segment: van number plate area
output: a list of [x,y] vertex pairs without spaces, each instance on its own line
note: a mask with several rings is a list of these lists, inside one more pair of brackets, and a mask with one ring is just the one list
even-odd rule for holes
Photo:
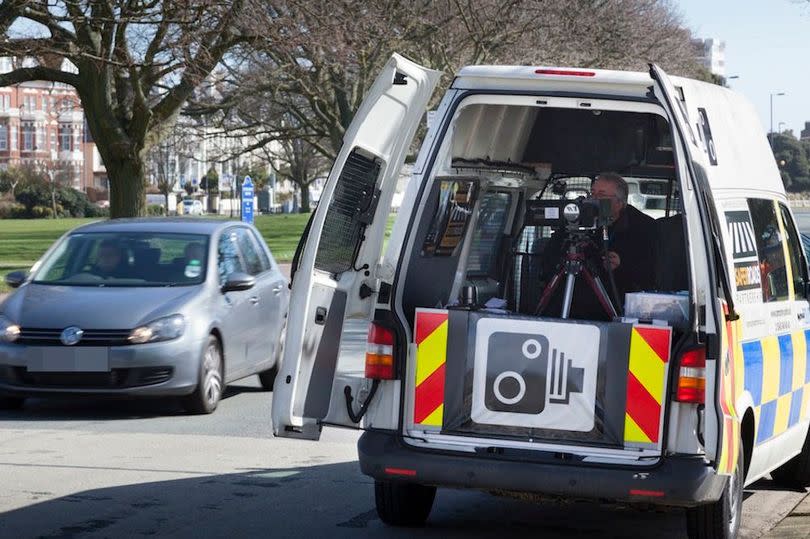
[[592,325],[559,323],[555,322],[485,318],[478,320],[475,333],[474,366],[471,419],[477,423],[508,426],[586,432],[593,431],[595,424],[597,376],[599,367],[600,329]]

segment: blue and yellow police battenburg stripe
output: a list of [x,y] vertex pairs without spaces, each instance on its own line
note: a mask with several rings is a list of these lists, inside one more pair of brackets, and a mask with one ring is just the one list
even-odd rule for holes
[[741,347],[744,361],[744,387],[752,396],[756,421],[756,434],[755,443],[760,444],[784,432],[804,419],[808,417],[808,403],[810,399],[810,357],[807,352],[810,347],[810,330],[802,330],[791,333],[775,336],[768,336],[761,339],[743,343]]

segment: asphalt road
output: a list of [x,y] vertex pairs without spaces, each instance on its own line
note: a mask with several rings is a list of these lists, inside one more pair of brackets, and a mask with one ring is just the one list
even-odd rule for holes
[[[272,438],[270,420],[271,394],[261,391],[255,376],[230,386],[215,415],[187,417],[173,401],[30,400],[23,411],[0,413],[0,538],[140,537],[153,536],[185,538],[274,536],[279,537],[464,537],[578,537],[584,534],[609,538],[634,538],[652,534],[658,539],[685,537],[682,511],[649,511],[584,503],[533,503],[494,497],[482,492],[440,490],[427,527],[419,530],[387,529],[375,515],[372,480],[360,474],[356,459],[357,432],[327,428],[319,443]],[[746,489],[742,537],[754,539],[769,530],[805,496],[804,492],[782,492],[766,479]],[[354,324],[344,338],[344,368],[356,368],[361,360],[365,328]],[[810,213],[797,214],[801,229],[810,231]]]

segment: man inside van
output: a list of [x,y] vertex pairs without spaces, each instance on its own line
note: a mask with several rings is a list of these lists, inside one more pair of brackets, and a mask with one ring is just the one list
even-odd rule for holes
[[[598,175],[591,184],[591,197],[598,199],[606,199],[611,201],[612,223],[608,228],[608,241],[604,267],[598,274],[610,295],[610,282],[607,268],[608,264],[613,273],[620,302],[624,300],[624,293],[645,290],[651,290],[654,286],[654,241],[655,220],[628,204],[628,187],[625,179],[616,173],[606,172]],[[571,318],[590,319],[607,319],[607,314],[593,293],[582,278],[578,278],[571,307]],[[548,282],[555,272],[559,263],[564,257],[562,236],[555,232],[548,246],[544,258],[543,281]],[[544,314],[554,315],[561,309],[561,286]],[[595,239],[596,247],[601,248],[601,236]],[[590,252],[587,256],[598,256],[598,252]]]

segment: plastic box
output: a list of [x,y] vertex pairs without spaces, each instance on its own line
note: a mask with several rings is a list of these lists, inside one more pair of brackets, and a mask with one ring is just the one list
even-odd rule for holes
[[685,325],[689,319],[689,294],[674,294],[635,292],[625,294],[625,301],[624,318],[636,318],[642,321],[662,320],[674,326]]

